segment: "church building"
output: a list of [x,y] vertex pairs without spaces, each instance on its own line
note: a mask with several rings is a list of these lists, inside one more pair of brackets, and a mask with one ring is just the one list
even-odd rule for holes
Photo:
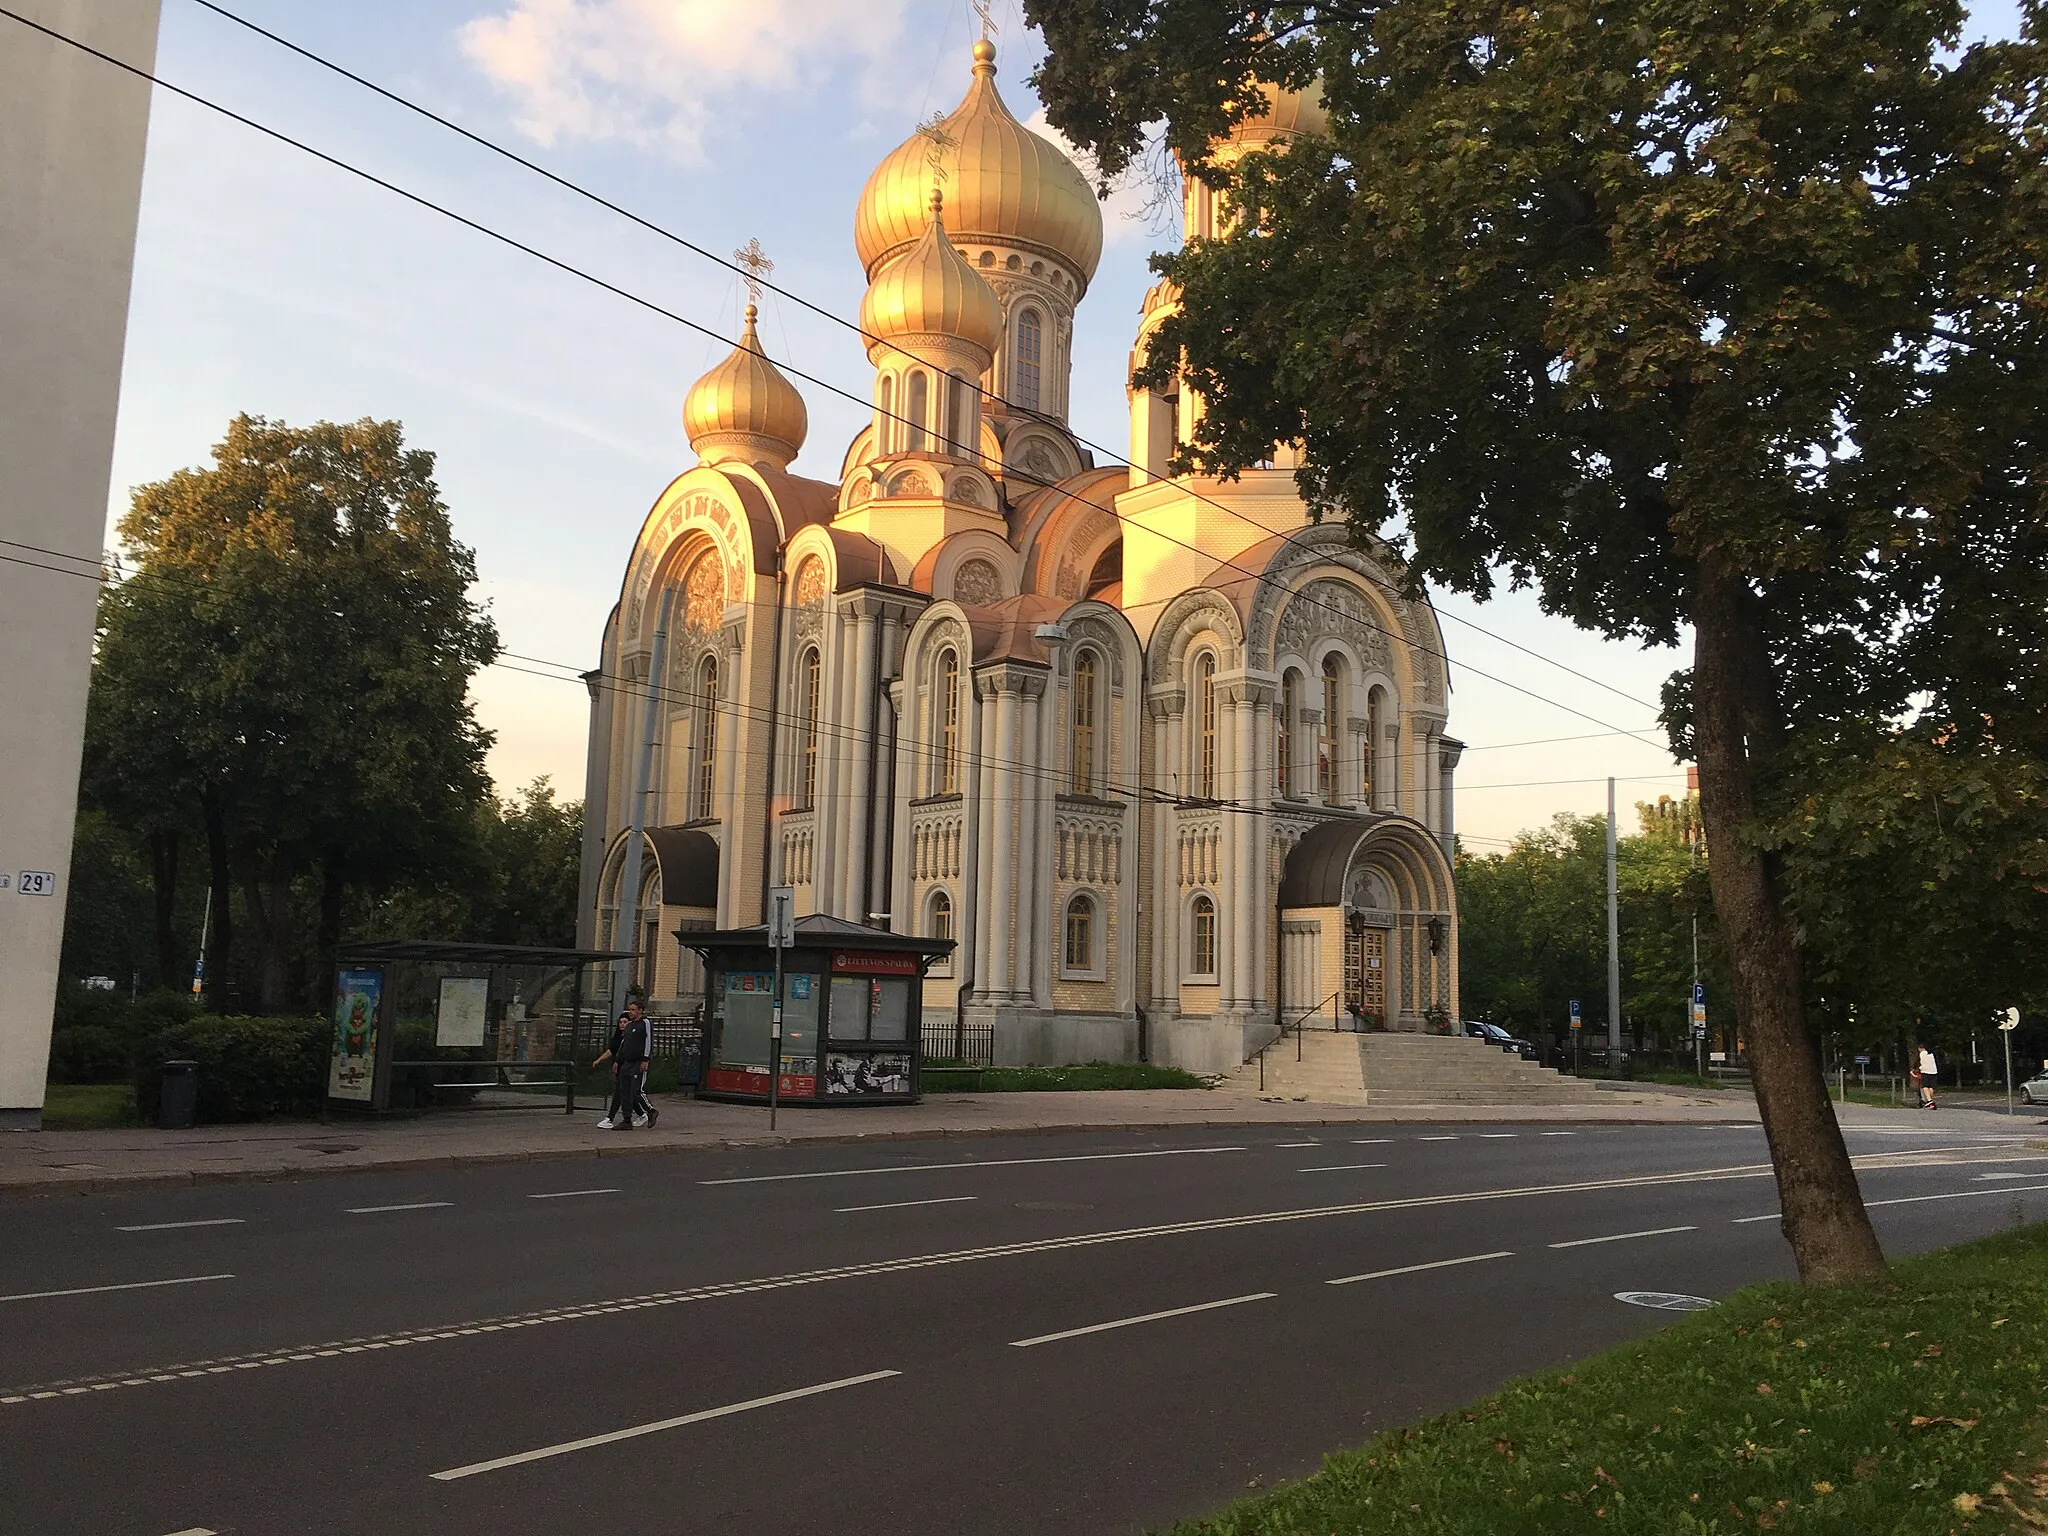
[[[892,151],[867,179],[854,240],[869,283],[859,316],[873,372],[873,413],[830,478],[793,470],[808,435],[805,401],[761,351],[752,304],[736,349],[689,390],[682,417],[697,462],[663,490],[639,530],[592,685],[580,943],[638,950],[639,981],[657,1014],[694,1010],[704,978],[678,931],[763,923],[767,888],[793,886],[798,912],[957,941],[923,987],[923,1029],[936,1051],[973,1032],[1002,1064],[1146,1060],[1223,1073],[1271,1038],[1280,1020],[1356,1009],[1387,1028],[1416,1030],[1457,1011],[1452,782],[1461,744],[1445,733],[1450,678],[1431,606],[1404,596],[1388,559],[1338,521],[1310,522],[1287,450],[1233,482],[1170,475],[1169,460],[1200,409],[1191,392],[1130,391],[1129,462],[1100,462],[1067,428],[1073,324],[1103,248],[1102,210],[1084,177],[1057,147],[1019,124],[997,92],[994,46],[979,41],[960,106]],[[1278,92],[1218,153],[1276,152],[1323,122],[1318,97]],[[1191,177],[1183,214],[1188,237],[1213,235],[1224,212]],[[1176,297],[1163,283],[1146,294],[1131,365]]]

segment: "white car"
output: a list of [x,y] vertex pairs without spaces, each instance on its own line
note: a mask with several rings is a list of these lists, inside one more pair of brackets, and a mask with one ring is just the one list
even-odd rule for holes
[[2024,1102],[2035,1105],[2048,1104],[2048,1069],[2019,1085],[2019,1093]]

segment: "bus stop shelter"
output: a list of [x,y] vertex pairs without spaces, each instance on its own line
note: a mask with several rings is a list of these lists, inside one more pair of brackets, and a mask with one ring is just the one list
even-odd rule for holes
[[[603,1041],[607,1022],[603,1006],[585,1006],[598,995],[593,972],[630,956],[612,951],[416,940],[343,944],[337,954],[325,1106],[337,1112],[374,1112],[458,1107],[471,1109],[576,1108],[577,1071],[584,1047]],[[602,1094],[587,1107],[602,1108]]]
[[919,1095],[923,979],[930,964],[953,951],[955,941],[898,934],[819,914],[795,919],[793,945],[782,951],[783,1026],[778,1073],[770,1074],[776,1055],[771,1037],[776,965],[766,924],[731,930],[678,930],[677,940],[702,956],[705,965],[704,1066],[698,1097],[753,1103],[769,1103],[771,1080],[781,1104],[837,1106],[915,1102]]

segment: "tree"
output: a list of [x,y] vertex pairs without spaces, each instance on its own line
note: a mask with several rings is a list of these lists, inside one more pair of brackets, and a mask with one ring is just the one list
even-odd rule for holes
[[[1299,442],[1310,504],[1404,536],[1412,576],[1484,596],[1501,568],[1554,612],[1610,635],[1672,644],[1691,626],[1693,665],[1666,690],[1675,748],[1697,758],[1713,890],[1790,1242],[1809,1283],[1868,1277],[1883,1265],[1822,1080],[1784,848],[1761,832],[1797,770],[1845,739],[1898,727],[1915,710],[1960,746],[2043,704],[2039,658],[1999,675],[2013,618],[2048,601],[2042,563],[2008,557],[2041,546],[2044,191],[2038,11],[2023,42],[1959,48],[1961,9],[1951,0],[1850,7],[1823,0],[1740,7],[1700,0],[1617,0],[1596,6],[1373,0],[1331,8],[1182,0],[1026,0],[1051,49],[1036,81],[1053,123],[1112,175],[1131,163],[1156,120],[1185,166],[1227,194],[1236,225],[1158,264],[1182,295],[1140,374],[1154,388],[1177,374],[1205,404],[1183,462],[1228,475]],[[1271,82],[1297,89],[1322,78],[1330,132],[1220,169],[1207,147]],[[1972,603],[1989,597],[2001,622],[1973,630]]]
[[296,882],[317,880],[317,955],[332,951],[349,889],[379,890],[420,875],[459,848],[488,785],[481,762],[490,738],[475,722],[467,697],[470,677],[496,654],[496,632],[468,592],[476,579],[473,554],[455,539],[433,478],[433,455],[405,447],[397,422],[318,423],[303,429],[241,415],[213,451],[213,465],[139,488],[120,530],[138,570],[106,595],[91,707],[89,778],[113,804],[155,803],[167,826],[182,808],[205,829],[213,903],[213,957],[223,971],[233,950],[232,890],[239,883],[259,949],[258,998],[270,1010],[292,1001]]

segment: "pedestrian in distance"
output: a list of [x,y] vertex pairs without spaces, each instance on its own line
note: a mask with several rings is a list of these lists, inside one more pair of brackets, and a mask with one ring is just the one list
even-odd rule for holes
[[1915,1074],[1919,1084],[1922,1108],[1933,1111],[1936,1107],[1934,1085],[1938,1075],[1938,1061],[1931,1049],[1922,1045],[1918,1052],[1917,1070]]
[[607,1115],[597,1124],[600,1130],[647,1127],[658,1121],[658,1114],[645,1095],[646,1074],[651,1055],[651,1026],[638,999],[630,999],[616,1025],[610,1044],[592,1065],[612,1064],[614,1087]]

